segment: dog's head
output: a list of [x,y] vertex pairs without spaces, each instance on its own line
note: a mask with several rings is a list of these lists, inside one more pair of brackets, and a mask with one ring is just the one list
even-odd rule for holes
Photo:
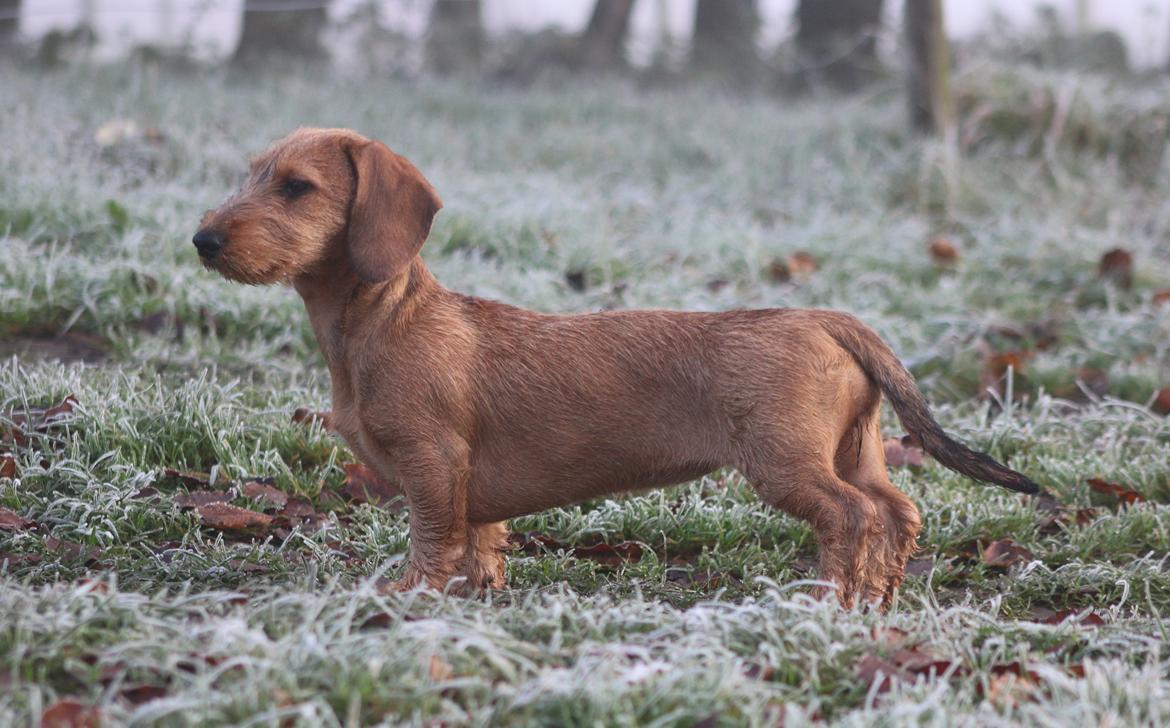
[[347,258],[360,279],[369,282],[389,280],[407,268],[425,241],[442,201],[417,168],[383,144],[346,129],[299,129],[273,145],[252,162],[248,181],[220,207],[205,214],[193,242],[205,266],[233,280],[254,284],[280,283],[314,271],[326,261]]

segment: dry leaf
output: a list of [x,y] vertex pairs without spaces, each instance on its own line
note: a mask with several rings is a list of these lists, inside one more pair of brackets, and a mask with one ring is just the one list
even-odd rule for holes
[[948,265],[956,263],[960,256],[956,247],[945,237],[941,236],[937,236],[930,241],[928,248],[930,255],[934,262],[940,265]]
[[1170,415],[1170,386],[1157,391],[1150,406],[1152,411],[1161,415]]
[[392,506],[397,510],[401,510],[404,504],[400,496],[404,495],[397,486],[384,480],[368,467],[361,463],[352,463],[343,465],[346,475],[346,480],[341,492],[357,503],[369,503],[380,506]]
[[453,669],[443,658],[438,655],[432,654],[427,664],[428,674],[431,680],[438,682],[443,682],[450,679],[453,675]]
[[24,518],[12,511],[6,508],[0,507],[0,530],[15,531],[19,531],[26,530],[35,526],[35,522]]
[[1160,305],[1170,303],[1170,289],[1157,289],[1152,295],[1152,303],[1155,305]]
[[639,561],[643,554],[643,547],[636,542],[626,541],[613,545],[602,543],[589,546],[580,546],[574,547],[572,553],[575,558],[583,558],[592,560],[605,565],[616,566],[626,563]]
[[20,447],[27,444],[29,435],[34,432],[44,434],[68,422],[78,404],[77,396],[70,394],[60,404],[46,409],[32,408],[25,410],[15,410],[8,413],[7,418],[13,425],[0,431],[0,441],[9,441]]
[[197,510],[201,518],[203,525],[220,530],[243,530],[256,527],[265,527],[273,520],[273,516],[257,512],[220,502],[215,502],[199,506]]
[[167,696],[167,691],[165,687],[154,685],[147,685],[143,684],[124,688],[119,691],[119,695],[130,703],[136,706],[144,704]]
[[209,474],[193,472],[182,471],[172,468],[164,468],[163,473],[164,478],[175,480],[189,488],[206,488],[210,484],[209,480],[210,478]]
[[44,711],[41,716],[41,728],[97,728],[101,725],[100,712],[97,708],[86,705],[73,698],[64,698],[59,700]]
[[1121,248],[1115,248],[1108,251],[1101,257],[1098,268],[1098,275],[1100,279],[1114,284],[1123,289],[1131,289],[1133,281],[1133,258],[1131,253]]
[[883,446],[886,462],[889,467],[906,467],[919,468],[923,466],[925,454],[921,447],[908,443],[906,438],[891,437],[883,439]]
[[186,494],[177,495],[174,500],[180,509],[192,509],[213,503],[226,503],[232,501],[232,495],[226,492],[222,491],[196,490]]
[[1008,568],[1014,565],[1027,562],[1033,560],[1033,554],[1025,548],[1017,544],[1011,539],[1001,539],[990,543],[983,549],[982,556],[983,563],[993,568]]
[[246,498],[258,500],[276,508],[283,508],[289,499],[288,495],[270,484],[257,480],[253,480],[244,483],[241,488],[241,494]]
[[302,407],[295,410],[291,418],[291,422],[309,425],[319,421],[325,430],[331,430],[331,412],[327,411],[315,411]]
[[1071,622],[1080,626],[1091,627],[1103,626],[1106,622],[1103,617],[1093,611],[1084,612],[1080,610],[1068,608],[1060,610],[1044,616],[1037,620],[1042,623],[1052,625],[1058,625],[1067,622]]
[[1145,501],[1146,499],[1141,493],[1126,487],[1116,484],[1108,482],[1100,478],[1090,478],[1086,482],[1093,491],[1118,498],[1123,502],[1127,504],[1132,504]]
[[17,466],[15,458],[10,454],[5,453],[0,455],[0,478],[7,478],[12,479],[16,477],[17,471]]
[[805,251],[798,251],[788,256],[786,263],[788,271],[792,278],[796,280],[807,280],[818,270],[819,266],[818,262],[813,255]]

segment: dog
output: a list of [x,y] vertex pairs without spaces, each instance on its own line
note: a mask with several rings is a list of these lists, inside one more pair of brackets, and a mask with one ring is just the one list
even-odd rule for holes
[[404,492],[410,517],[410,555],[394,589],[425,587],[471,593],[505,585],[506,519],[609,494],[684,483],[724,467],[738,468],[766,504],[809,522],[819,544],[819,574],[845,608],[859,601],[887,603],[902,580],[921,525],[917,507],[888,480],[878,411],[884,393],[908,432],[941,464],[971,478],[1029,494],[1040,490],[1029,478],[951,439],[933,418],[913,378],[883,339],[857,319],[840,311],[792,309],[737,310],[719,313],[636,310],[553,316],[453,292],[438,284],[418,254],[443,203],[417,167],[382,144],[349,130],[301,128],[252,160],[248,181],[219,207],[206,213],[192,241],[205,267],[245,284],[290,284],[300,295],[331,375],[333,426],[363,462]]

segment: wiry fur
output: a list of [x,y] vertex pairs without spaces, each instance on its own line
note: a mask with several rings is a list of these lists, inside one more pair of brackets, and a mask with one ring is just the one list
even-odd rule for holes
[[[402,486],[410,506],[412,548],[399,588],[421,584],[444,589],[454,577],[467,592],[503,584],[507,518],[606,494],[684,482],[725,466],[740,469],[767,503],[810,522],[821,548],[821,577],[835,583],[840,601],[888,599],[901,580],[919,530],[919,511],[888,479],[879,427],[880,393],[888,394],[904,424],[941,462],[968,475],[1022,490],[1034,488],[1026,478],[948,439],[932,418],[914,382],[880,338],[851,316],[829,311],[778,309],[713,313],[626,311],[576,315],[548,315],[450,292],[437,283],[416,253],[441,202],[419,172],[384,146],[344,130],[298,130],[259,157],[244,188],[203,220],[205,226],[226,235],[225,248],[208,265],[233,279],[251,283],[291,282],[303,298],[332,377],[334,425],[365,464]],[[282,199],[279,186],[290,174],[314,182],[313,191],[295,200]]]

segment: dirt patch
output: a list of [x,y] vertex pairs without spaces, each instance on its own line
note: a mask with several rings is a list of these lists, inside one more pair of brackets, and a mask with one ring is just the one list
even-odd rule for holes
[[40,336],[14,335],[0,340],[0,361],[13,356],[23,360],[56,360],[67,363],[78,362],[96,363],[105,360],[112,346],[105,338],[95,335],[76,332],[69,332],[58,336]]

